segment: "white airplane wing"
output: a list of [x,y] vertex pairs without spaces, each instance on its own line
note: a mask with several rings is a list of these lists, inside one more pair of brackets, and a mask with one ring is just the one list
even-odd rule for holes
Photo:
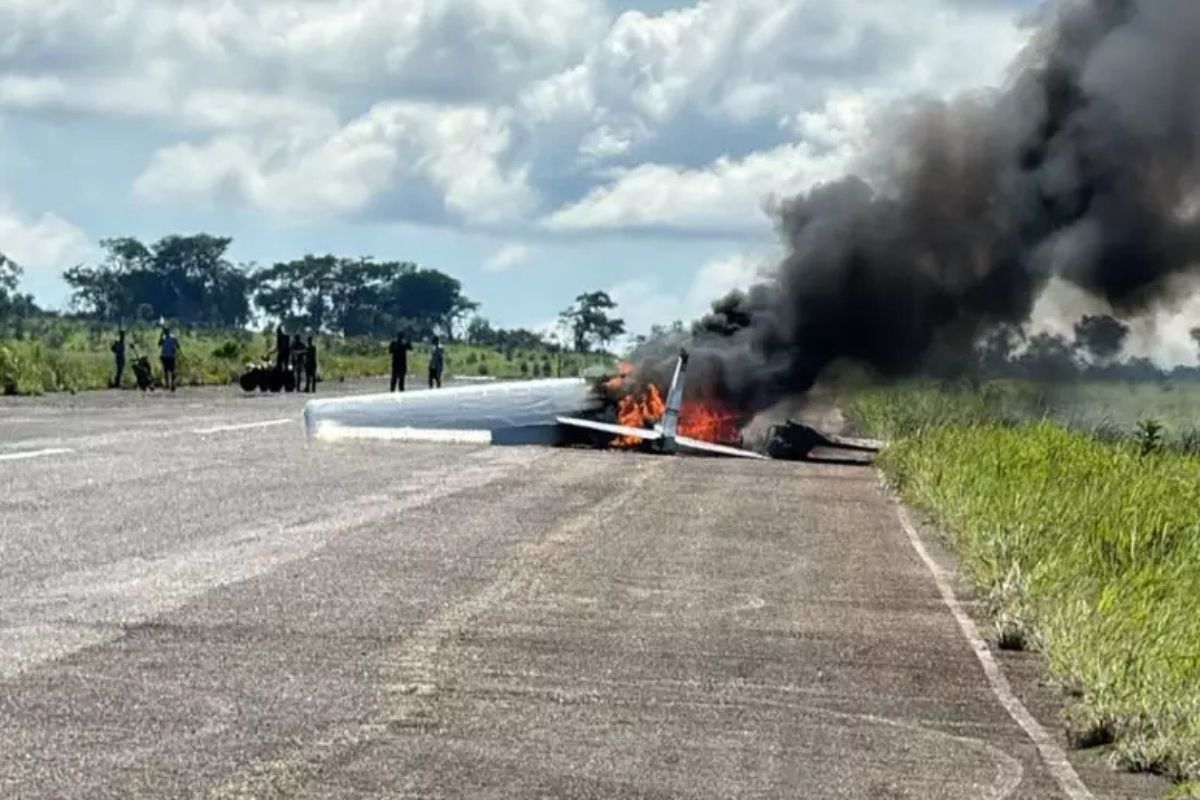
[[735,447],[716,444],[683,436],[677,436],[675,440],[677,447],[685,451],[690,451],[704,454],[756,460],[767,460],[766,456],[750,451]]
[[615,437],[625,437],[636,438],[646,441],[656,441],[662,438],[662,433],[657,430],[652,430],[621,425],[567,417],[557,417],[556,421],[562,425],[610,434]]

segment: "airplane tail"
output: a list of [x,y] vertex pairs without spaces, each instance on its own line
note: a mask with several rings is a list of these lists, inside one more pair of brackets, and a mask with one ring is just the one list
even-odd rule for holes
[[665,411],[661,425],[662,437],[660,445],[665,452],[674,452],[676,448],[676,442],[678,434],[678,427],[686,382],[686,374],[689,356],[686,350],[681,350],[667,398]]

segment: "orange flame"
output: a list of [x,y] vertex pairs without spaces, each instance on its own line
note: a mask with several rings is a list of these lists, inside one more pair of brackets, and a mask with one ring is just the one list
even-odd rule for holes
[[[685,401],[680,411],[679,428],[680,435],[708,442],[723,444],[736,444],[740,442],[741,416],[716,401],[711,400],[705,401]],[[618,409],[618,420],[621,425],[637,428],[651,428],[662,420],[666,409],[661,391],[651,383],[643,394],[631,393],[621,399]],[[636,447],[640,441],[633,437],[619,438],[615,444],[622,447]]]
[[742,417],[717,401],[685,401],[680,412],[679,431],[681,435],[703,441],[719,444],[740,444]]
[[[659,390],[654,384],[650,384],[646,392],[640,395],[630,393],[621,399],[618,409],[618,423],[624,426],[635,428],[650,428],[662,419],[665,412],[665,403]],[[634,437],[623,437],[616,442],[617,446],[628,447],[636,447],[640,440]]]

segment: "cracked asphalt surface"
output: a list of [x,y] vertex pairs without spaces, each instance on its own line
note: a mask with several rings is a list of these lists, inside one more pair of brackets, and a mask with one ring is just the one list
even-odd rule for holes
[[[384,443],[309,445],[302,436],[299,397],[243,397],[228,388],[144,397],[127,392],[0,402],[0,798],[600,798],[1057,798],[1063,796],[1027,737],[1000,706],[924,564],[912,550],[873,471],[859,467],[651,457],[628,453]],[[1109,772],[1085,757],[1077,767],[1097,797],[1159,797],[1160,784]],[[1004,662],[1029,709],[1052,726],[1056,707],[1028,658]]]

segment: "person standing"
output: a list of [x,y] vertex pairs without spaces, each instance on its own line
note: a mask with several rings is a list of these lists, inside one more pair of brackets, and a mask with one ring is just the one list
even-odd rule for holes
[[180,349],[179,342],[172,334],[169,328],[164,328],[159,341],[161,361],[164,375],[164,384],[173,394],[176,390],[177,382],[177,361]]
[[391,355],[391,392],[405,391],[405,383],[408,367],[408,353],[413,348],[403,333],[397,333],[396,337],[389,347],[389,351]]
[[433,346],[430,358],[428,375],[429,385],[429,389],[438,388],[442,388],[442,380],[445,364],[445,353],[440,341],[440,337],[434,336],[432,342]]
[[293,338],[290,347],[290,354],[292,361],[292,371],[294,383],[294,389],[297,391],[303,391],[304,383],[304,370],[306,362],[305,349],[303,342],[300,335],[296,334]]
[[115,368],[115,375],[112,385],[113,388],[120,389],[126,362],[126,332],[123,330],[119,330],[118,338],[111,346],[111,350],[114,354]]
[[310,335],[307,340],[307,344],[305,350],[305,368],[306,380],[305,391],[311,393],[316,393],[317,387],[317,350],[312,336]]
[[290,351],[291,347],[289,338],[282,325],[277,327],[276,336],[276,347],[275,349],[277,370],[281,376],[286,372],[290,365]]

